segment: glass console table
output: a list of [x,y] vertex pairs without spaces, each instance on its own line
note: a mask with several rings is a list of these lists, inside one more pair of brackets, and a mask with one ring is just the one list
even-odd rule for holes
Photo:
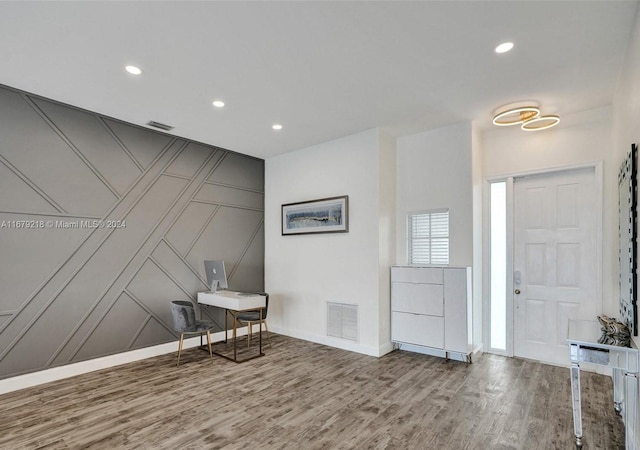
[[580,379],[580,363],[589,363],[613,368],[614,402],[615,411],[622,416],[625,424],[625,441],[627,450],[636,450],[636,426],[638,407],[638,387],[639,353],[632,341],[632,348],[597,343],[602,334],[599,321],[569,320],[568,336],[567,340],[569,348],[571,365],[570,370],[575,440],[578,447],[582,447],[582,429]]

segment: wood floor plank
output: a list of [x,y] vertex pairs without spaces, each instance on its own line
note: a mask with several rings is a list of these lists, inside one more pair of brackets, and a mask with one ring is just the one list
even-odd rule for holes
[[[226,449],[440,449],[573,449],[573,431],[569,370],[532,361],[489,355],[478,357],[472,365],[400,351],[376,358],[272,334],[272,346],[265,349],[266,356],[238,365],[216,357],[212,364],[207,354],[195,348],[183,352],[180,368],[175,366],[175,354],[165,355],[0,396],[0,449]],[[582,372],[584,448],[624,449],[624,426],[613,410],[611,378]]]

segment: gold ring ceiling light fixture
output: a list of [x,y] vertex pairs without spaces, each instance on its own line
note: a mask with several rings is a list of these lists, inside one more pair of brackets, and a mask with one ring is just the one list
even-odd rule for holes
[[530,103],[524,104],[516,104],[508,105],[499,109],[493,117],[493,123],[498,126],[505,126],[520,125],[522,130],[529,131],[537,131],[550,128],[558,124],[560,120],[558,115],[541,115],[540,109],[536,104]]

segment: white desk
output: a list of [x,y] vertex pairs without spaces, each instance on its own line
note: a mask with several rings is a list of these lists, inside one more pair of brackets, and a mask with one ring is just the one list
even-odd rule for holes
[[582,428],[580,382],[580,363],[584,362],[611,367],[613,371],[614,397],[614,410],[623,417],[625,424],[625,438],[627,450],[636,450],[635,442],[638,401],[638,375],[640,364],[638,349],[597,343],[602,334],[600,324],[596,321],[570,320],[567,341],[569,346],[571,366],[570,371],[575,439],[578,447],[582,446]]
[[238,312],[260,310],[260,330],[262,330],[263,316],[263,310],[266,305],[266,297],[262,295],[244,293],[222,290],[214,293],[208,292],[199,292],[197,298],[198,304],[219,307],[225,309],[225,337],[224,342],[227,343],[227,314],[231,314],[233,318],[233,359],[218,352],[213,352],[214,354],[238,363],[247,361],[264,355],[262,348],[262,332],[259,333],[259,352],[258,354],[242,360],[237,360],[237,316]]

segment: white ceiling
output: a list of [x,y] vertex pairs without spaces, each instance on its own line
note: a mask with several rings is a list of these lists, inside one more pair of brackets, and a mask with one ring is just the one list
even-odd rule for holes
[[[0,83],[138,124],[154,120],[175,126],[174,134],[263,158],[267,158],[378,126],[397,136],[474,119],[482,129],[489,127],[493,110],[503,104],[526,99],[540,102],[544,113],[568,114],[610,104],[633,27],[637,1],[608,1],[552,2],[548,1],[308,2],[196,2],[182,1],[160,2],[0,2]],[[509,40],[517,44],[512,52],[499,56],[492,51],[497,44]],[[136,64],[145,71],[137,78],[122,70],[126,64]],[[211,107],[212,99],[223,99],[227,106],[221,110]],[[270,128],[277,121],[285,127],[277,133]]]

